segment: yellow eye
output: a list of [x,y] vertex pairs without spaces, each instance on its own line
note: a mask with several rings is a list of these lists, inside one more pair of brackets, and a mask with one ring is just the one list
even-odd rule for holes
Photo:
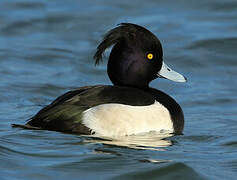
[[148,53],[147,55],[147,59],[151,60],[152,58],[153,60],[153,54],[152,53]]

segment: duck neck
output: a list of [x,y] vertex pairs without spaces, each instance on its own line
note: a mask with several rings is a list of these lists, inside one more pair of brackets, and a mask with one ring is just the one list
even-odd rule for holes
[[145,91],[149,91],[150,87],[148,86],[141,86],[141,87],[130,85],[114,84],[112,85],[122,87],[134,88],[139,89]]

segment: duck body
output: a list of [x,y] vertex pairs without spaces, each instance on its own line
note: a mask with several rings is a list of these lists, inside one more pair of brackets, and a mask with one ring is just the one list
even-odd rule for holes
[[182,133],[184,125],[184,118],[182,109],[175,100],[163,92],[149,87],[149,83],[158,77],[162,77],[168,79],[179,82],[185,82],[186,78],[168,67],[163,61],[163,53],[161,44],[157,37],[145,28],[134,24],[126,23],[122,23],[117,27],[109,31],[97,48],[94,58],[97,65],[101,62],[103,52],[109,47],[113,45],[108,61],[107,70],[110,79],[114,85],[106,85],[86,86],[70,91],[59,97],[49,105],[42,109],[24,125],[13,125],[26,128],[35,129],[42,129],[65,132],[83,134],[94,134],[100,136],[109,136],[111,137],[138,134],[153,131],[167,131],[171,133]]
[[96,86],[86,86],[69,92],[59,97],[49,105],[42,109],[33,117],[30,120],[26,125],[29,127],[36,127],[43,129],[84,134],[94,134],[102,136],[116,136],[137,134],[146,132],[155,131],[167,130],[170,132],[181,133],[184,125],[184,119],[182,110],[175,100],[166,94],[158,90],[151,88],[143,90],[135,88],[119,86],[110,86],[98,85]]

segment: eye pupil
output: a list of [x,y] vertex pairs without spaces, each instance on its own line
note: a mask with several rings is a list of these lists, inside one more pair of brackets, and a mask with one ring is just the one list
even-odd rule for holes
[[147,57],[149,60],[153,59],[153,55],[154,54],[150,53],[148,55],[147,53]]

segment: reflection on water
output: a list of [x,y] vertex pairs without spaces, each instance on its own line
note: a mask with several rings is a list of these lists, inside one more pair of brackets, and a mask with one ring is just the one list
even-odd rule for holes
[[116,146],[129,148],[134,149],[146,150],[165,151],[164,147],[167,147],[172,145],[172,144],[171,140],[167,139],[168,138],[174,136],[171,134],[151,132],[149,133],[140,134],[138,135],[124,136],[111,139],[112,138],[104,137],[88,136],[86,137],[92,137],[92,139],[86,140],[83,142],[96,143],[101,143],[107,145],[111,145]]

